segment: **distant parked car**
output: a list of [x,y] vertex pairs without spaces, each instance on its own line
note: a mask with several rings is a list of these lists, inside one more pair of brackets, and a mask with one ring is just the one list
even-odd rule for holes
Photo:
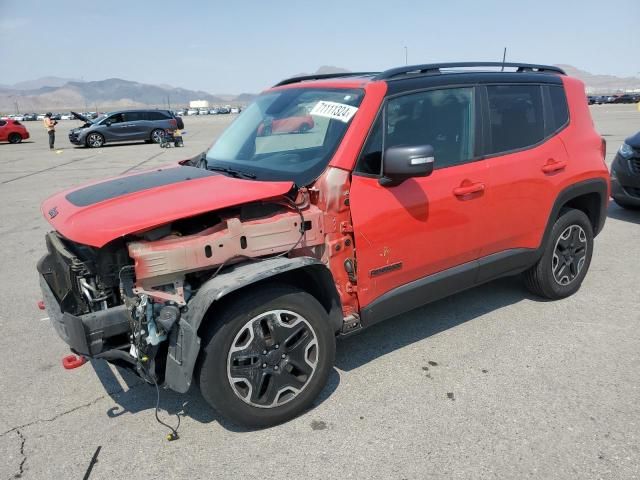
[[26,139],[30,138],[30,135],[26,127],[17,120],[13,119],[8,119],[6,120],[0,120],[0,142],[8,141],[10,143],[14,144],[19,143]]
[[201,115],[208,115],[209,113],[208,109],[201,108],[200,110],[199,108],[198,114]]
[[313,128],[314,124],[313,118],[309,115],[303,116],[295,116],[272,120],[263,122],[258,128],[257,132],[258,136],[266,136],[274,134],[291,133],[305,133]]
[[100,147],[107,143],[135,141],[143,140],[149,143],[154,142],[159,144],[167,129],[185,128],[181,118],[176,118],[169,110],[127,110],[107,113],[93,120],[75,112],[71,112],[75,117],[85,122],[82,127],[72,129],[69,134],[69,139],[72,144],[90,147]]
[[198,114],[198,110],[194,109],[189,109],[187,112],[187,116],[199,115]]
[[75,116],[74,115],[70,113],[66,113],[61,115],[61,120],[70,120],[75,118]]
[[626,139],[619,149],[611,165],[611,196],[617,204],[625,208],[634,209],[640,209],[640,131]]
[[23,121],[24,119],[24,115],[22,114],[17,114],[19,115],[9,116],[15,120],[19,121]]
[[185,110],[181,109],[174,112],[175,117],[176,116],[181,116],[185,115]]
[[241,112],[241,111],[240,107],[233,107],[232,109],[231,107],[230,113],[235,114],[237,114]]
[[589,105],[592,105],[596,103],[596,97],[594,96],[589,95],[588,97],[587,95],[587,100]]
[[29,113],[31,114],[25,114],[23,119],[25,120],[23,121],[36,121],[37,119],[37,114],[33,113]]
[[229,114],[230,112],[230,108],[225,107],[221,107],[218,109],[218,113],[221,114]]
[[625,94],[614,97],[614,100],[610,103],[623,103],[625,104],[636,103],[637,99],[636,101],[636,97],[630,94]]
[[217,108],[212,108],[214,109],[210,109],[209,112],[210,115],[217,115],[219,112]]

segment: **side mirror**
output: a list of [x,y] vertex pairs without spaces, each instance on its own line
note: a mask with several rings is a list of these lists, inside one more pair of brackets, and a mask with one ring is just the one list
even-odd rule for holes
[[383,175],[379,180],[380,186],[395,186],[400,184],[405,180],[412,177],[424,177],[429,175],[433,172],[434,164],[434,148],[430,145],[423,145],[419,146],[401,146],[391,147],[385,150],[383,157]]

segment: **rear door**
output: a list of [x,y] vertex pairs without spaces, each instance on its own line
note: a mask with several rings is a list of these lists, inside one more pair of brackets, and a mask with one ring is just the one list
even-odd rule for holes
[[0,141],[7,141],[8,137],[8,132],[7,134],[8,128],[8,122],[4,120],[0,120]]
[[532,249],[539,246],[552,206],[564,177],[568,159],[565,147],[557,134],[568,122],[568,111],[562,85],[520,84],[486,85],[485,116],[489,118],[486,143],[487,162],[492,173],[489,185],[492,194],[488,206],[492,213],[483,232],[485,239],[482,256],[504,251],[523,248]]
[[149,123],[147,116],[147,112],[141,111],[130,111],[124,113],[125,123],[124,128],[128,140],[144,140],[149,139]]
[[[481,135],[476,87],[467,86],[431,90],[394,97],[388,100],[367,140],[352,179],[350,201],[356,248],[359,302],[364,306],[394,288],[462,264],[470,265],[480,254],[479,236],[484,230],[487,219],[488,181],[487,163],[477,160],[476,141]],[[394,188],[379,185],[382,152],[393,145],[433,145],[435,153],[435,171],[428,177],[408,179]],[[464,278],[470,282],[462,288],[472,285],[472,274]]]

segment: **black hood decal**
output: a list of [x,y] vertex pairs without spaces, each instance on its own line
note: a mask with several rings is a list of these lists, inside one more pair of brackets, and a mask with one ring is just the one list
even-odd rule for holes
[[174,168],[160,169],[152,172],[148,172],[110,180],[76,190],[67,194],[66,199],[75,206],[83,207],[128,194],[184,181],[218,175],[219,174],[200,168],[181,166]]

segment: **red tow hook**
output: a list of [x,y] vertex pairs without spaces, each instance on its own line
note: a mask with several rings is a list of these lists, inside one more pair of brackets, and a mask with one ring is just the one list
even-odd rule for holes
[[41,300],[37,302],[37,307],[41,310],[45,310],[45,304],[43,300]]
[[64,368],[68,370],[77,368],[85,364],[87,361],[86,357],[81,356],[77,356],[73,354],[63,357],[62,362]]

